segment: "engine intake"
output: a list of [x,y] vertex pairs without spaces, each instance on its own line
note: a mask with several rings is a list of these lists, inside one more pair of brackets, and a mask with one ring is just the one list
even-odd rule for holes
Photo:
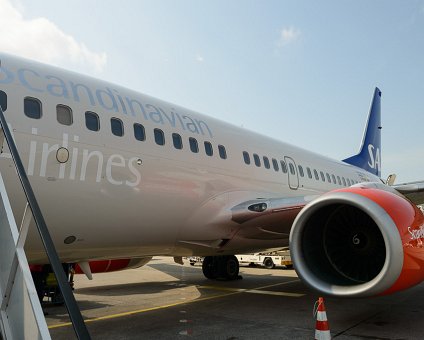
[[355,297],[375,295],[392,291],[394,286],[403,289],[419,282],[424,278],[424,271],[409,280],[401,275],[404,267],[404,245],[411,246],[410,229],[422,226],[423,217],[417,208],[404,198],[389,192],[378,189],[365,187],[352,187],[329,193],[312,202],[301,211],[294,222],[290,236],[290,245],[293,262],[299,277],[313,288],[323,293],[336,296]]

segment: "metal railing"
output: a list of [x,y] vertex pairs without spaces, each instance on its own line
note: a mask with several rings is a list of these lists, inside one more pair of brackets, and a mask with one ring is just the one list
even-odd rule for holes
[[20,157],[14,140],[11,134],[2,109],[0,106],[0,127],[1,127],[8,146],[17,172],[29,206],[32,212],[33,217],[38,231],[51,265],[64,299],[65,304],[76,335],[78,339],[91,339],[72,291],[57,253],[53,242],[38,203],[33,191]]

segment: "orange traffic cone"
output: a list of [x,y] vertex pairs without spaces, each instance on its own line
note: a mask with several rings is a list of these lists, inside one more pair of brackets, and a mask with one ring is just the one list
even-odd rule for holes
[[[316,301],[314,308],[314,317],[316,314],[316,323],[315,336],[315,340],[331,340],[331,336],[327,319],[325,307],[324,303],[324,299],[321,297],[319,297],[318,301]],[[315,311],[315,306],[317,306],[316,310]]]

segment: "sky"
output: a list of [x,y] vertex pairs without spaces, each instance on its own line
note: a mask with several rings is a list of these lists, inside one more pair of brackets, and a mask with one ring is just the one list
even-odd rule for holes
[[424,102],[424,0],[395,1],[381,0],[286,1],[220,0],[128,0],[119,2],[108,0],[39,1],[19,0],[0,0],[0,51],[9,53],[51,64],[109,81],[153,96],[336,159],[343,159],[357,153],[360,145],[372,95],[376,85],[382,90],[382,169],[383,177],[396,172],[398,183],[424,179]]

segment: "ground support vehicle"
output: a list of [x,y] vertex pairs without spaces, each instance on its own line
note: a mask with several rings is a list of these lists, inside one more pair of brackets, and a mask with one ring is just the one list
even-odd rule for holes
[[277,266],[283,266],[288,269],[294,267],[291,258],[290,253],[288,249],[283,249],[285,250],[281,250],[269,252],[264,252],[252,254],[246,254],[236,255],[237,259],[238,259],[240,264],[247,263],[250,265],[260,265],[264,266],[269,269],[275,268]]

